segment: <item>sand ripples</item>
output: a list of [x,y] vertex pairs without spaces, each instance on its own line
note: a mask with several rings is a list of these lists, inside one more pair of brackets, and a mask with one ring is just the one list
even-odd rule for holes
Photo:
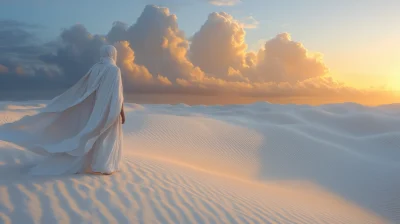
[[[260,103],[248,106],[191,107],[184,105],[170,106],[150,105],[144,106],[128,105],[127,122],[124,126],[124,161],[121,172],[111,176],[80,175],[49,177],[31,177],[24,174],[29,164],[39,160],[25,149],[6,141],[0,141],[0,223],[387,223],[400,221],[400,184],[398,158],[397,138],[399,134],[395,126],[400,123],[393,111],[400,109],[391,107],[367,108],[357,105],[326,106],[316,107],[289,105],[276,105]],[[18,106],[4,107],[0,114],[0,122],[5,123],[33,110]],[[358,130],[356,125],[361,126],[370,130]]]

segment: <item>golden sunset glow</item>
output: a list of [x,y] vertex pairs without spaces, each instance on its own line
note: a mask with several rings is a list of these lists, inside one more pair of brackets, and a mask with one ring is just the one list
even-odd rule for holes
[[[125,90],[128,95],[156,94],[187,95],[191,97],[213,96],[260,100],[281,99],[303,99],[301,103],[333,102],[351,101],[376,104],[400,101],[397,97],[400,90],[400,40],[400,32],[392,27],[400,18],[392,10],[397,7],[372,2],[362,3],[369,7],[362,7],[361,3],[315,3],[313,7],[300,9],[305,5],[298,3],[273,5],[257,0],[251,2],[217,0],[197,3],[204,6],[197,11],[184,9],[178,10],[167,2],[162,5],[143,5],[138,8],[137,3],[126,3],[125,7],[115,6],[118,10],[108,11],[107,16],[90,18],[85,14],[76,13],[78,18],[68,21],[47,21],[49,26],[64,26],[60,34],[59,27],[53,36],[45,36],[48,44],[35,43],[41,33],[40,26],[26,22],[3,21],[4,46],[9,46],[0,58],[0,91],[5,99],[13,90],[22,95],[33,96],[33,92],[50,91],[61,91],[76,82],[97,59],[99,46],[112,43],[118,50],[118,65],[122,72]],[[121,18],[121,15],[132,15],[127,6],[136,9],[135,17]],[[80,11],[83,5],[64,5]],[[107,7],[101,2],[98,7]],[[91,23],[94,18],[100,22]],[[270,7],[280,9],[271,11]],[[36,18],[33,14],[29,21]],[[187,7],[194,7],[188,3]]]

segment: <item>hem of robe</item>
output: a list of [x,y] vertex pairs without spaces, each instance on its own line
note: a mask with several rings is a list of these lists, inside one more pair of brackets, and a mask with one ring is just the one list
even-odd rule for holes
[[[86,174],[99,173],[109,175],[113,173],[117,172],[121,169],[117,166],[112,167],[112,169],[101,169],[92,167],[93,156],[98,152],[99,148],[91,148],[88,153],[82,156],[74,156],[67,153],[48,153],[49,156],[40,163],[34,166],[29,169],[28,174],[37,176],[41,176],[45,175],[47,176],[58,175],[81,174]],[[115,124],[113,123],[105,132],[109,130]],[[118,119],[114,122],[120,122],[120,119]]]

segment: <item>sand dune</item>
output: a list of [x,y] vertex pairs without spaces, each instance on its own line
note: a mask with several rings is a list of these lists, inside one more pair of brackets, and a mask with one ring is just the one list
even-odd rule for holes
[[[257,103],[249,105],[205,106],[171,105],[148,105],[126,104],[127,121],[124,127],[124,160],[121,172],[111,176],[81,175],[50,177],[34,177],[24,174],[28,167],[42,158],[13,143],[9,132],[0,129],[0,223],[347,223],[400,223],[400,117],[400,105],[388,105],[376,107],[366,107],[352,103],[317,106],[295,105],[281,105],[265,103]],[[46,101],[0,102],[0,124],[14,121],[27,114],[34,114],[36,109],[45,105]]]

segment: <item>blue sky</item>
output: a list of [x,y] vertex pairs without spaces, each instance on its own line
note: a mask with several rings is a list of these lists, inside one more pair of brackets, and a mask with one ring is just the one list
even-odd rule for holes
[[396,82],[400,85],[400,67],[397,61],[400,56],[400,27],[400,2],[389,0],[378,1],[374,0],[354,1],[337,0],[333,1],[310,0],[306,1],[288,0],[273,1],[265,0],[245,0],[233,6],[218,6],[211,4],[206,0],[156,0],[152,1],[140,0],[121,0],[113,2],[105,0],[65,1],[33,0],[5,0],[0,3],[0,19],[11,19],[44,26],[37,35],[44,41],[52,40],[59,34],[62,28],[67,28],[77,23],[83,24],[91,33],[104,34],[110,30],[113,21],[122,21],[128,24],[134,24],[146,4],[154,4],[168,7],[172,13],[177,15],[180,28],[185,31],[186,36],[189,37],[199,30],[201,26],[206,20],[209,13],[223,11],[232,15],[237,19],[242,21],[251,16],[258,22],[257,28],[246,30],[246,40],[250,49],[255,50],[266,40],[273,38],[277,34],[283,32],[289,32],[294,40],[300,42],[311,51],[321,52],[324,56],[324,60],[333,73],[334,77],[363,87],[374,84],[381,85]]

